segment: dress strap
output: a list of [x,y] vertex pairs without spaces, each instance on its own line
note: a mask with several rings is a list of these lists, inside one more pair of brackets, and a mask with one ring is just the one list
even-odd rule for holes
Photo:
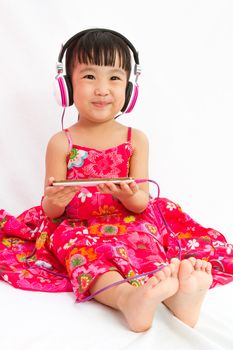
[[64,129],[64,131],[68,141],[69,153],[71,151],[73,143],[72,140],[70,133],[68,129]]
[[131,127],[128,127],[127,141],[127,142],[131,142]]

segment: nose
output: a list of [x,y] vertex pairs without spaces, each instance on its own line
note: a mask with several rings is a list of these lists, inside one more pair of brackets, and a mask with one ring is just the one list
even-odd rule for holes
[[107,96],[109,93],[109,89],[107,84],[105,83],[107,82],[100,82],[96,85],[95,90],[95,95],[98,96]]
[[107,89],[102,89],[99,88],[95,89],[95,95],[98,96],[107,96],[109,93]]

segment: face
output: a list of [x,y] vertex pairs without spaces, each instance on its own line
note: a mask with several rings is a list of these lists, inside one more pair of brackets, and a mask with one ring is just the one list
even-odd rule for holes
[[127,72],[121,68],[119,68],[119,58],[116,56],[115,66],[101,66],[77,63],[73,71],[72,80],[74,104],[79,112],[79,121],[87,120],[86,121],[101,123],[105,121],[112,120],[121,109],[123,107],[125,100],[125,94],[127,82]]

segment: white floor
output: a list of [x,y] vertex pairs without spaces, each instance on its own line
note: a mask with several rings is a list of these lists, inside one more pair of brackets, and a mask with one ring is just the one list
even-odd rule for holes
[[233,350],[233,311],[232,302],[233,284],[210,290],[203,306],[199,322],[195,329],[190,328],[179,321],[161,304],[158,308],[152,328],[148,331],[140,334],[129,331],[122,316],[118,312],[93,301],[81,304],[75,303],[72,293],[62,293],[54,294],[16,290],[4,282],[0,282],[0,308],[1,312],[0,323],[0,348],[6,350],[58,350],[82,348],[89,350],[105,350],[152,349],[169,350],[176,348],[183,350],[205,349],[210,350]]

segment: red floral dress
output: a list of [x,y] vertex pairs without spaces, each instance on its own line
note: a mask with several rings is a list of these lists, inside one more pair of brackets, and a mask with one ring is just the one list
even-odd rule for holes
[[[229,244],[221,233],[215,230],[203,227],[197,223],[188,215],[182,211],[179,205],[165,198],[150,199],[147,209],[142,214],[135,214],[129,211],[116,199],[110,195],[97,193],[95,186],[81,189],[69,204],[63,216],[55,220],[51,220],[44,215],[41,206],[31,208],[16,218],[0,209],[0,277],[17,288],[50,292],[73,291],[78,301],[84,300],[90,296],[90,287],[98,276],[109,271],[117,271],[133,285],[143,284],[154,271],[169,262],[172,257],[178,257],[182,259],[192,256],[211,262],[213,267],[213,280],[212,287],[233,281],[233,245]],[[131,131],[129,127],[127,141],[116,147],[104,150],[99,150],[73,145],[68,130],[66,132],[70,147],[70,151],[67,157],[67,179],[127,177],[129,172],[129,164],[133,151],[131,143]]]

